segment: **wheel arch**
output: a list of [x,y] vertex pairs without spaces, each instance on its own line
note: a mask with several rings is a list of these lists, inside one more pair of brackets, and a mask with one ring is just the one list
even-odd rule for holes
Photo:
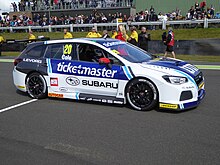
[[160,94],[158,88],[158,87],[151,79],[141,76],[136,76],[138,77],[133,77],[133,78],[129,80],[125,87],[124,92],[124,96],[127,104],[128,100],[128,99],[126,95],[126,91],[129,85],[133,80],[140,79],[144,79],[149,81],[155,86],[157,93],[157,103],[156,108],[160,107],[159,106],[160,99],[159,101],[160,97]]
[[31,74],[36,73],[40,74],[42,77],[43,75],[43,77],[46,83],[46,80],[43,74],[38,71],[34,70],[33,70],[29,72],[28,72],[25,78],[25,85],[27,81],[27,79]]
[[[138,79],[144,79],[149,81],[155,86],[158,93],[158,99],[159,97],[159,91],[157,86],[151,79],[141,76],[136,76],[138,77],[134,77],[128,81],[124,89],[124,93],[126,93],[126,91],[129,85],[133,80]],[[126,96],[125,95],[125,97],[126,97]]]

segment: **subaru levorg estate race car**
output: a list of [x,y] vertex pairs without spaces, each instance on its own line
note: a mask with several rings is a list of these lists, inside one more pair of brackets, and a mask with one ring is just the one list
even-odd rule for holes
[[15,86],[20,90],[28,93],[30,97],[38,99],[48,97],[66,98],[79,100],[98,101],[105,103],[112,103],[125,104],[128,102],[135,110],[150,110],[157,107],[164,109],[182,110],[192,108],[197,106],[205,95],[204,84],[204,78],[202,72],[194,66],[186,62],[169,58],[156,58],[142,50],[125,42],[113,39],[71,39],[67,40],[54,40],[29,44],[19,57],[15,59],[14,64],[13,77]]

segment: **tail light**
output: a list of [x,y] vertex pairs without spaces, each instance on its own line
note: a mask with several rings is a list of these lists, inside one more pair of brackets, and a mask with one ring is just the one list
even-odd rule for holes
[[22,59],[20,58],[15,58],[14,61],[14,66],[18,66],[16,65],[22,61]]

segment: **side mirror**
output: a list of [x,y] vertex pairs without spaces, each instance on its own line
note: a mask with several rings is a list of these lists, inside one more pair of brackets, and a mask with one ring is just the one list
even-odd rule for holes
[[99,60],[99,64],[105,64],[108,69],[111,69],[111,63],[110,59],[106,58],[100,58]]

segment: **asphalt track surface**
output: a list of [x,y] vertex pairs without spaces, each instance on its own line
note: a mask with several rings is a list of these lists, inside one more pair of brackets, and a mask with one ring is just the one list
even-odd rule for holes
[[154,110],[147,112],[143,112],[135,111],[126,106],[121,106],[106,104],[100,104],[89,102],[79,102],[71,100],[49,99],[37,100],[33,100],[26,95],[15,91],[12,80],[12,75],[13,63],[0,63],[0,110],[31,100],[31,102],[21,106],[9,109],[0,113],[0,165],[70,165],[93,164],[106,165],[104,164],[119,165],[174,164],[191,164],[195,165],[204,164],[217,165],[220,161],[220,77],[220,70],[203,70],[206,80],[206,88],[207,94],[200,106],[195,109],[178,113],[159,111]]

